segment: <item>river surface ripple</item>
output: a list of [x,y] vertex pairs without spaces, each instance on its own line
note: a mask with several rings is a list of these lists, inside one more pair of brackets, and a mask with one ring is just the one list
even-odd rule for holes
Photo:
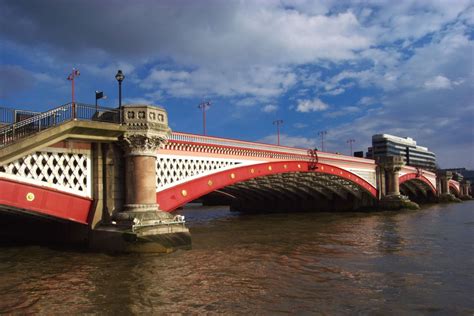
[[231,213],[221,207],[204,208],[190,207],[178,212],[186,216],[193,238],[193,249],[166,255],[111,255],[36,246],[4,246],[0,248],[0,313],[42,313],[157,314],[177,312],[186,313],[267,314],[288,313],[311,314],[369,314],[392,315],[459,314],[472,315],[474,311],[474,243],[474,200],[460,204],[436,205],[417,211],[361,213],[301,213],[244,215]]

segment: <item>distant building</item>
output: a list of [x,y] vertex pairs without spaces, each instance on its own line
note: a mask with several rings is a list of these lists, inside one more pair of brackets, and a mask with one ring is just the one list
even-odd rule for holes
[[446,169],[442,169],[446,171],[450,171],[454,174],[460,175],[462,177],[456,176],[462,180],[463,179],[471,181],[471,185],[472,184],[474,183],[474,170],[469,170],[465,168],[450,168]]
[[378,157],[389,156],[402,156],[406,164],[410,166],[418,167],[429,170],[436,170],[436,157],[434,153],[429,151],[427,147],[418,146],[415,140],[409,137],[404,138],[387,134],[377,134],[372,136],[372,147],[369,147],[365,157],[374,159]]

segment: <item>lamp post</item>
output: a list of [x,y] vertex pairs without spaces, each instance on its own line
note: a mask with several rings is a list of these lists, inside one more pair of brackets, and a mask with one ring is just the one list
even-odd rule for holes
[[321,150],[324,151],[324,136],[329,132],[325,131],[319,131],[318,134],[321,138]]
[[122,81],[123,81],[125,77],[121,70],[118,70],[117,75],[116,73],[115,77],[118,82],[119,86],[119,108],[120,118],[120,122],[121,124],[123,120],[122,109]]
[[350,156],[354,155],[353,154],[352,144],[356,141],[354,139],[350,139],[348,140],[347,141],[347,142],[350,146]]
[[203,117],[203,135],[206,135],[206,109],[210,107],[211,106],[211,102],[209,101],[204,101],[197,106],[199,107],[197,108],[202,109]]
[[75,68],[73,68],[71,73],[68,75],[67,80],[71,81],[72,87],[72,115],[75,120],[76,117],[75,96],[75,78],[79,76],[80,74],[79,70]]
[[276,125],[277,127],[277,144],[279,147],[280,143],[280,125],[284,124],[283,123],[283,120],[275,120],[274,122],[273,120],[273,125]]

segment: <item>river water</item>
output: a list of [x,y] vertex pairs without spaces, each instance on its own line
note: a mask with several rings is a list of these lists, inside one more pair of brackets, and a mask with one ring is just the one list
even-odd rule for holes
[[244,215],[232,213],[221,207],[204,208],[189,207],[179,212],[186,216],[193,238],[193,249],[165,255],[109,255],[69,249],[53,249],[41,246],[1,246],[0,251],[0,313],[42,313],[157,314],[177,312],[185,313],[268,314],[286,313],[321,314],[377,314],[382,315],[419,314],[459,314],[472,315],[474,311],[474,200],[460,204],[436,205],[417,211],[361,213],[301,213]]

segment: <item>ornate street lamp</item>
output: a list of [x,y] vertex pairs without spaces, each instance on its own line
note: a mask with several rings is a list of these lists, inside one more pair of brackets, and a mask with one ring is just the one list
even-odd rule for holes
[[75,78],[78,77],[79,77],[80,73],[78,69],[74,68],[73,68],[71,73],[68,75],[67,80],[71,81],[72,87],[72,114],[73,118],[76,118],[75,96]]
[[203,135],[206,135],[206,111],[211,105],[211,101],[204,101],[197,106],[199,107],[197,108],[202,109],[203,121]]
[[350,147],[350,156],[354,155],[353,154],[352,144],[356,141],[353,139],[348,139],[347,142],[348,145],[349,143]]
[[325,129],[324,131],[320,131],[318,132],[318,136],[322,137],[321,138],[321,150],[324,151],[324,136],[328,133]]
[[123,81],[125,77],[122,71],[123,70],[118,70],[117,75],[116,73],[115,77],[118,82],[119,86],[119,108],[120,118],[120,122],[121,124],[123,119],[122,112],[122,81]]
[[276,125],[277,127],[277,144],[279,147],[280,143],[280,125],[284,124],[283,123],[283,120],[275,120],[274,122],[273,120],[273,125]]

